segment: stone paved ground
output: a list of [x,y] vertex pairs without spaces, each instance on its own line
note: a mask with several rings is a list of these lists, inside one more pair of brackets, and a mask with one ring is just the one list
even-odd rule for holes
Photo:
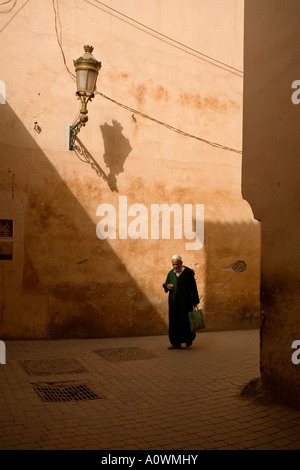
[[[259,335],[257,330],[221,332],[201,332],[197,337],[192,348],[172,351],[167,349],[168,341],[166,336],[103,339],[42,341],[6,341],[6,365],[0,365],[0,407],[1,413],[0,450],[42,449],[149,450],[175,450],[260,449],[277,450],[300,449],[300,412],[278,404],[262,404],[239,396],[243,386],[259,375]],[[75,401],[77,395],[72,395],[72,401],[44,401],[34,388],[34,384],[39,384],[44,388],[54,383],[58,386],[85,385],[99,398]]]

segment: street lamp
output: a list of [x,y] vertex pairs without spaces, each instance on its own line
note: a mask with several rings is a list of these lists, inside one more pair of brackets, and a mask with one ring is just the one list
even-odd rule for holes
[[84,126],[88,120],[87,112],[87,104],[94,96],[94,94],[98,73],[101,67],[101,62],[99,62],[92,56],[93,47],[88,45],[83,47],[85,52],[81,57],[74,61],[77,85],[77,90],[76,94],[81,101],[81,107],[79,120],[73,125],[69,127],[69,136],[68,142],[69,150],[73,150],[76,136],[79,132],[82,126]]

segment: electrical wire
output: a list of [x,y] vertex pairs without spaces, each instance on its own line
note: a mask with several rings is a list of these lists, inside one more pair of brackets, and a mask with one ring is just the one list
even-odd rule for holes
[[[17,3],[17,0],[15,0],[14,1],[13,5],[12,5],[10,9],[4,11],[0,11],[0,13],[5,14],[9,13],[13,10]],[[11,3],[13,0],[7,0],[7,1],[2,2],[0,3],[0,7],[2,7],[4,5]]]
[[57,41],[61,51],[63,59],[64,64],[69,74],[74,81],[76,80],[76,79],[75,75],[71,72],[67,65],[66,60],[66,59],[62,45],[62,27],[59,14],[59,10],[58,1],[56,0],[56,7],[55,4],[55,0],[52,0],[53,10],[54,10],[55,28]]
[[[208,140],[194,135],[181,130],[164,122],[154,118],[133,108],[132,108],[117,101],[100,92],[96,91],[93,93],[97,94],[134,114],[137,114],[141,116],[165,127],[184,136],[192,138],[217,148],[224,150],[230,151],[238,154],[242,154],[242,151],[214,142]],[[57,40],[61,51],[65,67],[73,80],[75,80],[75,75],[71,72],[67,66],[65,56],[62,45],[62,26],[60,21],[58,7],[58,2],[57,5],[57,9],[55,6],[55,0],[52,0],[55,17],[55,28]],[[73,122],[73,126],[76,121],[79,114],[77,114]],[[58,22],[60,26],[60,32],[58,32]]]
[[[88,0],[84,0],[85,2],[126,23],[148,34],[178,49],[209,63],[214,66],[220,68],[238,76],[243,78],[243,71],[240,70],[223,62],[213,58],[190,47],[148,26],[128,16],[121,12],[110,7],[99,0],[94,0],[98,4],[116,13],[120,16],[118,16],[96,5]],[[124,20],[123,17],[132,22]],[[119,17],[122,16],[123,18]]]
[[133,113],[141,116],[165,127],[184,136],[189,137],[195,139],[212,146],[220,149],[242,154],[242,151],[229,147],[223,145],[215,142],[210,141],[205,139],[186,132],[181,130],[161,121],[132,108],[117,101],[111,98],[100,92],[95,91],[95,93],[125,109]]
[[[59,11],[58,0],[56,0],[56,7],[55,4],[55,0],[52,0],[52,3],[54,12],[55,26],[56,38],[60,49],[62,54],[64,65],[66,69],[73,81],[77,81],[75,76],[70,70],[67,65],[65,55],[62,44],[62,26],[59,14]],[[73,121],[71,127],[75,124],[79,117],[80,113],[80,111],[79,110]]]
[[25,2],[8,21],[1,29],[0,32],[1,34],[4,30],[13,20],[18,14],[27,4],[30,0],[26,0]]
[[123,16],[140,25],[147,29],[148,29],[155,33],[184,47],[197,53],[198,54],[210,59],[216,62],[232,69],[238,72],[242,72],[242,71],[225,63],[213,58],[194,49],[158,31],[137,21],[121,12],[110,7],[99,0],[93,0],[105,7]]

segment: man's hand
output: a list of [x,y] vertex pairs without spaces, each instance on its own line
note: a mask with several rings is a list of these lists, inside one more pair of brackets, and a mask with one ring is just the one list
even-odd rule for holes
[[173,284],[167,284],[167,286],[166,286],[168,290],[172,290],[174,288]]

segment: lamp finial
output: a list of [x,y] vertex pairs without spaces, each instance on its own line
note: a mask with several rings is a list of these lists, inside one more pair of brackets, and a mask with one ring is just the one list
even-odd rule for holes
[[84,48],[85,52],[89,53],[93,53],[92,52],[94,48],[93,46],[85,45]]

